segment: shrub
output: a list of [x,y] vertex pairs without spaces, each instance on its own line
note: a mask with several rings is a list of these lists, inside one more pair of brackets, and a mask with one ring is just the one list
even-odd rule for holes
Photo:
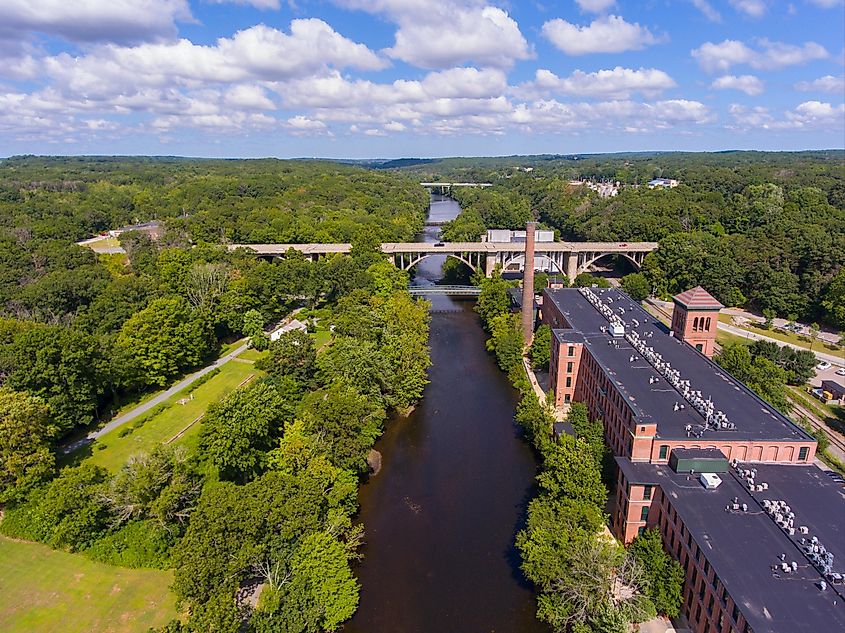
[[83,553],[91,559],[103,563],[132,568],[149,568],[164,569],[170,565],[170,550],[176,539],[160,524],[154,521],[144,520],[130,523],[99,539]]

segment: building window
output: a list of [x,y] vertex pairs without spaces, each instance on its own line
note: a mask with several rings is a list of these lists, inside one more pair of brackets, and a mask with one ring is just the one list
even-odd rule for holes
[[573,357],[575,354],[575,347],[570,345],[571,346],[568,346],[567,354],[569,357]]
[[798,456],[799,461],[806,461],[808,457],[809,448],[807,447],[800,447],[799,452],[799,458]]
[[566,388],[571,388],[572,384],[572,378],[568,376],[567,378],[566,376]]
[[564,394],[564,402],[566,403],[570,403],[571,399],[570,394]]
[[653,486],[651,485],[645,485],[643,491],[643,499],[648,500],[652,499],[652,494]]
[[705,559],[704,564],[703,570],[705,575],[705,577],[709,575],[710,566],[709,561],[710,560]]
[[649,512],[649,507],[644,505],[641,509],[640,520],[643,521],[647,521],[648,516]]
[[713,608],[714,604],[714,597],[711,595],[708,601],[707,609],[708,615],[712,615]]
[[661,445],[659,449],[659,459],[664,460],[662,459],[667,459],[668,451],[668,445]]
[[732,612],[732,618],[734,622],[738,623],[739,619],[739,616],[740,612],[738,606],[734,604]]
[[646,528],[644,527],[646,526],[640,526],[637,531],[638,536],[642,536],[643,535]]
[[568,362],[567,365],[566,372],[568,373],[572,373],[574,365],[574,363],[572,362]]

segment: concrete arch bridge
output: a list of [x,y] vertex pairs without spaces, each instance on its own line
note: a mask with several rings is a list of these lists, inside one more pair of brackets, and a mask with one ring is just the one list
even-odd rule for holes
[[[412,242],[408,243],[382,243],[381,251],[389,256],[397,267],[406,271],[430,256],[443,255],[455,258],[467,265],[472,271],[483,271],[486,276],[490,275],[497,264],[506,269],[518,266],[520,271],[524,268],[525,242],[441,242],[435,243]],[[659,244],[655,242],[538,242],[535,246],[535,260],[537,268],[548,268],[554,272],[567,275],[571,281],[600,258],[613,255],[625,257],[638,271],[646,254],[655,250]],[[291,248],[300,252],[313,261],[326,255],[351,252],[351,244],[229,244],[229,250],[241,248],[253,251],[259,257],[271,259],[283,256]]]

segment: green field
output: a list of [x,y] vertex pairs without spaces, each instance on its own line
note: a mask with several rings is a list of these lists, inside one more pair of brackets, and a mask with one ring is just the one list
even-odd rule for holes
[[[250,376],[259,374],[250,363],[231,361],[221,367],[219,373],[193,391],[193,399],[183,404],[178,404],[179,399],[191,397],[184,391],[167,400],[168,408],[146,420],[143,425],[128,434],[126,430],[132,428],[143,416],[103,436],[92,445],[92,455],[85,461],[102,466],[112,471],[117,471],[134,454],[150,450],[156,445],[172,439],[200,416],[210,404],[219,400],[235,389]],[[184,443],[190,447],[196,443],[201,423],[191,425],[180,438],[173,440],[174,444]]]
[[176,616],[175,597],[168,588],[172,581],[172,573],[155,570],[133,570],[96,563],[81,555],[55,551],[44,545],[19,542],[0,537],[0,629],[5,633],[79,633],[146,632],[149,627],[161,626]]

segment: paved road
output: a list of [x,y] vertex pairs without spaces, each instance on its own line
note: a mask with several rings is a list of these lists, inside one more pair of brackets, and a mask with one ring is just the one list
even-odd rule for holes
[[[761,340],[773,342],[781,346],[788,346],[797,350],[807,350],[808,348],[773,338],[745,329],[721,322],[719,322],[717,327],[721,330],[740,337],[752,340]],[[839,367],[845,367],[845,357],[842,352],[835,354],[812,350],[818,360],[825,360]],[[673,306],[672,302],[668,302],[652,299],[647,299],[646,301],[659,309],[665,314],[670,317]],[[739,311],[726,309],[722,311],[733,315]]]
[[[724,308],[721,312],[753,322],[760,323],[765,323],[765,318],[745,310],[737,308]],[[831,331],[827,331],[821,330],[818,335],[819,339],[829,343],[837,343],[840,338],[838,334]],[[773,326],[783,328],[790,322],[781,318],[773,318]],[[802,328],[800,333],[809,336],[810,334],[810,329],[809,325],[801,323],[795,323]]]
[[234,359],[248,349],[249,344],[246,343],[218,359],[211,364],[186,377],[166,390],[160,393],[148,401],[113,419],[101,428],[91,432],[85,437],[63,447],[62,452],[67,455],[82,446],[90,443],[107,433],[135,419],[189,386],[203,376]]
[[[735,335],[753,340],[761,340],[770,341],[782,346],[788,346],[797,350],[807,350],[808,348],[769,337],[721,322],[718,325],[719,329]],[[845,358],[839,355],[812,350],[818,360],[826,360],[831,363],[840,367],[845,366]]]

